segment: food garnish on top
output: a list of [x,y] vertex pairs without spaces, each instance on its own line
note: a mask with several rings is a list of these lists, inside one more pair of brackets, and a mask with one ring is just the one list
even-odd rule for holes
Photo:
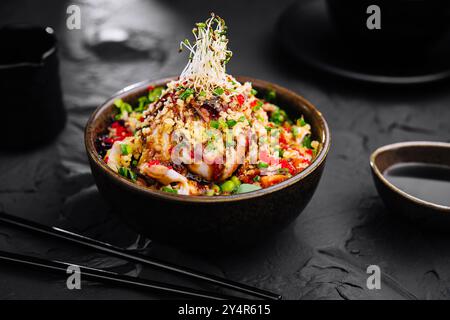
[[120,99],[114,101],[117,111],[107,132],[97,138],[97,150],[102,158],[112,170],[140,185],[153,189],[176,194],[213,196],[243,193],[269,187],[296,175],[310,165],[319,149],[320,143],[311,139],[311,127],[302,116],[294,122],[285,111],[275,104],[276,92],[269,89],[262,98],[249,82],[241,84],[232,76],[226,73],[226,65],[233,54],[228,49],[227,28],[223,19],[213,14],[204,23],[197,23],[193,30],[194,43],[184,40],[179,47],[189,49],[189,61],[177,80],[167,83],[165,87],[148,87],[148,93],[131,104]]

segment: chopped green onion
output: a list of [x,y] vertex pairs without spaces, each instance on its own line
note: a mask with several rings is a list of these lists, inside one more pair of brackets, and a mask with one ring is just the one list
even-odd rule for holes
[[137,177],[137,174],[129,169],[125,167],[121,167],[118,169],[118,173],[122,176],[126,178],[128,178],[134,181],[136,181]]
[[243,122],[247,119],[246,118],[245,116],[241,116],[238,120],[239,122]]
[[148,96],[148,100],[150,103],[154,102],[158,99],[159,99],[162,93],[163,89],[163,87],[157,87],[149,91]]
[[297,120],[297,124],[302,127],[303,125],[304,127],[307,123],[305,121],[303,115],[301,118]]
[[259,168],[267,168],[270,166],[265,162],[259,162],[258,165]]
[[132,108],[131,105],[125,102],[121,99],[117,99],[114,101],[114,105],[122,111],[132,112]]
[[281,125],[283,122],[288,120],[287,115],[285,111],[280,109],[276,109],[278,110],[273,111],[270,117],[270,121],[278,125]]
[[236,121],[231,119],[232,120],[227,120],[226,123],[229,128],[231,128],[235,126],[237,122]]
[[206,96],[206,92],[205,91],[201,91],[199,94],[199,96],[204,97]]
[[123,167],[121,167],[118,169],[118,173],[123,176],[126,177],[127,177],[127,168]]
[[139,103],[138,107],[134,109],[135,110],[133,111],[140,112],[144,111],[145,107],[149,102],[147,96],[143,96],[138,98],[138,103]]
[[252,88],[251,90],[251,94],[255,96],[255,94],[256,96],[258,92],[256,92],[258,91]]
[[131,180],[136,181],[137,179],[137,175],[134,171],[130,170],[128,170],[129,176]]
[[161,189],[162,191],[170,193],[177,194],[178,192],[177,190],[172,188],[173,187],[167,186],[163,186]]
[[227,128],[227,124],[225,120],[221,119],[218,120],[220,128],[224,129]]
[[215,120],[211,120],[210,123],[210,127],[212,128],[219,129],[219,121]]
[[125,102],[121,99],[117,99],[114,101],[114,105],[119,109],[119,113],[115,116],[115,119],[118,120],[122,119],[123,116],[125,112],[130,113],[133,111],[131,105]]
[[285,174],[289,173],[289,169],[287,168],[279,168],[278,171],[278,173],[283,174]]
[[302,144],[303,146],[309,149],[312,149],[311,143],[311,139],[309,135],[308,135],[304,137]]
[[181,100],[185,100],[192,95],[193,95],[194,91],[191,89],[190,88],[186,89],[182,94],[181,93],[179,97]]
[[267,101],[272,101],[276,99],[276,91],[272,89],[266,92],[265,99]]
[[223,94],[224,93],[224,89],[220,87],[218,87],[212,92],[217,96],[219,96]]
[[253,181],[258,182],[260,181],[261,177],[258,175],[254,177],[253,180]]
[[122,155],[127,155],[132,153],[132,149],[130,145],[126,144],[122,144],[124,143],[120,144],[121,150]]

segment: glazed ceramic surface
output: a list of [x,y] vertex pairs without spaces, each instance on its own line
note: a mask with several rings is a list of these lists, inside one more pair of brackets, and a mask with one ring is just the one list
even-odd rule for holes
[[420,163],[434,165],[450,166],[450,143],[418,141],[419,142],[409,142],[397,143],[385,146],[378,149],[371,155],[370,163],[374,181],[377,189],[386,206],[395,214],[400,214],[424,226],[450,230],[450,207],[426,201],[413,196],[402,190],[389,181],[383,174],[386,170],[395,165],[406,163]]

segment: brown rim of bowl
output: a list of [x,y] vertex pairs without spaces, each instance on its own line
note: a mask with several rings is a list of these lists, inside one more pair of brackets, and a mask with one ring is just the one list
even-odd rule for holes
[[122,183],[133,189],[134,191],[173,201],[201,203],[211,203],[237,201],[260,197],[270,193],[278,191],[298,182],[310,174],[323,163],[328,153],[330,146],[330,132],[326,121],[320,111],[306,99],[290,90],[285,88],[265,81],[242,76],[236,76],[242,82],[248,81],[253,83],[260,87],[267,88],[271,88],[284,95],[294,95],[297,100],[309,108],[312,112],[322,123],[324,131],[321,138],[322,142],[322,147],[319,153],[312,163],[302,172],[280,183],[264,189],[240,194],[224,196],[197,196],[172,194],[160,191],[156,191],[145,187],[140,186],[120,176],[99,159],[93,142],[89,137],[89,129],[94,120],[104,107],[119,96],[123,96],[137,88],[154,84],[162,83],[166,83],[178,77],[171,77],[154,80],[146,80],[128,86],[117,92],[96,109],[87,122],[85,129],[85,146],[89,157],[106,173],[111,175],[118,183]]
[[431,208],[450,213],[450,206],[446,206],[437,204],[427,201],[421,199],[413,196],[403,191],[391,183],[384,177],[382,173],[378,168],[375,162],[377,156],[383,152],[392,150],[404,147],[421,146],[426,147],[433,147],[450,148],[450,143],[441,142],[423,141],[409,141],[407,142],[402,142],[386,145],[377,149],[371,154],[370,159],[370,165],[373,171],[383,184],[389,188],[393,191],[399,194],[408,200],[412,201],[420,205],[427,206]]

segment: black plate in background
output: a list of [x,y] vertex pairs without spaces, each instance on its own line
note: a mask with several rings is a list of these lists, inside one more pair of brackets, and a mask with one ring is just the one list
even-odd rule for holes
[[325,0],[313,0],[315,1],[299,2],[294,4],[287,9],[280,18],[277,28],[277,36],[285,50],[295,58],[317,69],[336,75],[356,80],[375,83],[394,84],[417,84],[437,81],[450,77],[450,34],[431,49],[429,49],[423,57],[413,62],[397,62],[387,63],[385,59],[381,59],[358,52],[358,46],[354,44],[351,46],[341,38],[336,29],[331,23],[326,6]]

